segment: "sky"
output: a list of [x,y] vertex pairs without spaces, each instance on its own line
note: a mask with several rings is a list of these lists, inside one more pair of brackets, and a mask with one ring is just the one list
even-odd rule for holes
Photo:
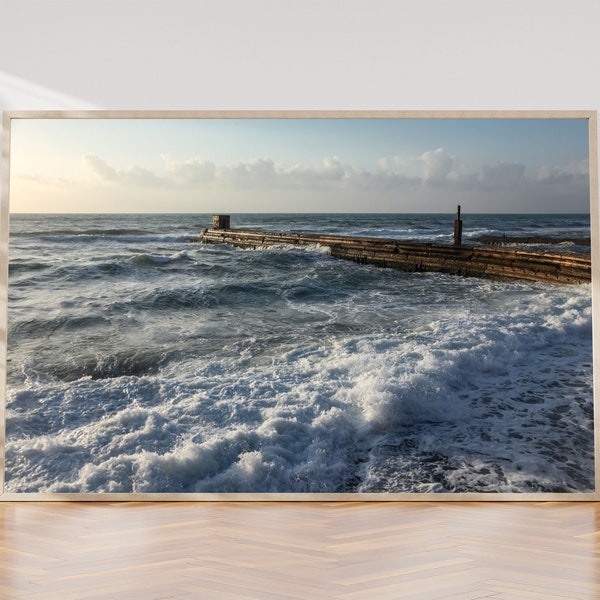
[[14,118],[10,128],[10,211],[14,213],[250,213],[255,212],[288,213],[303,212],[454,213],[459,203],[464,213],[588,213],[590,209],[588,119],[444,119],[333,118],[319,119],[206,119]]

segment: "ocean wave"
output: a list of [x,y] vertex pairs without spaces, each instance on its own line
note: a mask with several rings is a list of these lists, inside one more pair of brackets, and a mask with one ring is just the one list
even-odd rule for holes
[[80,285],[87,281],[94,280],[105,280],[113,277],[118,278],[132,273],[124,256],[117,256],[109,261],[101,261],[74,263],[68,265],[59,263],[49,273],[45,273],[44,277],[46,281],[62,281]]
[[[221,432],[204,432],[196,427],[194,435],[184,432],[170,414],[163,407],[127,407],[91,425],[40,437],[32,444],[10,443],[7,452],[11,462],[16,460],[20,469],[27,469],[40,490],[54,492],[82,491],[117,492],[173,491],[182,492],[240,492],[289,490],[299,492],[327,492],[342,488],[353,472],[356,461],[352,456],[348,417],[338,410],[333,410],[308,423],[275,415],[269,417],[256,429],[243,424]],[[43,470],[49,456],[58,459],[52,466],[53,480],[43,482]],[[16,491],[27,491],[28,487],[16,478],[8,477],[7,488]],[[89,456],[88,448],[98,448],[93,456]]]
[[[128,370],[127,385],[109,379],[78,382],[75,389],[84,385],[85,397],[127,397],[127,402],[112,406],[112,413],[74,430],[59,428],[54,436],[44,434],[34,443],[13,437],[7,448],[7,461],[18,464],[6,488],[23,492],[29,484],[25,472],[39,473],[40,491],[207,492],[281,492],[398,491],[479,492],[576,491],[593,486],[592,414],[589,394],[591,367],[580,362],[582,344],[587,340],[590,317],[576,298],[562,300],[547,321],[525,325],[514,322],[512,315],[492,324],[482,316],[466,332],[463,325],[468,312],[459,312],[432,323],[425,319],[411,336],[379,334],[316,340],[263,361],[255,346],[261,339],[247,339],[248,350],[205,360],[190,356],[143,375]],[[547,395],[554,385],[564,385],[565,377],[577,385],[575,395]],[[577,456],[580,464],[561,467],[560,456]],[[53,477],[42,477],[42,466],[51,455]],[[10,414],[19,406],[18,398],[9,404]],[[23,414],[33,413],[30,398]],[[559,356],[553,354],[560,345],[567,347]],[[93,457],[85,453],[85,448],[95,448]],[[525,307],[517,302],[511,310]]]
[[129,245],[138,244],[165,244],[169,245],[178,244],[185,244],[195,240],[198,236],[197,232],[191,231],[186,234],[161,233],[132,230],[123,230],[97,231],[91,230],[87,232],[54,231],[31,233],[11,232],[10,237],[16,240],[24,240],[25,243],[69,245],[85,247],[98,244],[104,245],[109,244]]
[[132,263],[137,266],[158,266],[167,265],[180,262],[187,262],[193,260],[187,251],[180,251],[172,254],[138,254],[131,259]]
[[58,228],[46,230],[35,230],[31,231],[23,230],[12,232],[10,237],[27,237],[53,237],[62,238],[90,236],[98,237],[103,236],[117,237],[120,236],[143,236],[148,235],[149,231],[135,228],[111,228],[65,229]]
[[331,255],[331,247],[317,243],[315,244],[302,245],[286,244],[275,244],[263,246],[259,246],[255,248],[244,250],[247,252],[255,251],[272,252],[279,252],[308,253],[324,255]]
[[104,255],[98,256],[89,256],[83,253],[78,261],[68,262],[57,260],[53,263],[36,262],[10,265],[9,272],[13,277],[9,285],[17,283],[22,286],[27,284],[38,285],[43,282],[68,282],[75,286],[75,292],[79,291],[77,287],[87,281],[123,278],[135,279],[141,269],[151,268],[155,269],[170,268],[179,265],[184,266],[188,265],[193,267],[197,263],[187,250],[154,254],[137,252],[132,256],[131,252],[123,253],[116,253],[112,250]]
[[52,268],[52,265],[46,262],[32,261],[9,261],[9,276],[16,275],[22,273],[35,273],[47,270]]
[[214,294],[201,286],[193,287],[185,287],[171,288],[159,287],[130,298],[124,301],[120,301],[112,304],[111,310],[115,309],[140,310],[186,310],[200,308],[207,308],[216,305]]
[[[44,433],[35,444],[13,437],[7,448],[7,461],[18,461],[7,489],[24,491],[28,472],[40,473],[51,447],[54,476],[45,478],[42,491],[284,492],[395,491],[534,491],[579,490],[593,484],[593,463],[589,376],[592,366],[580,363],[581,347],[588,336],[589,317],[573,299],[564,301],[546,323],[515,324],[510,316],[493,324],[482,317],[464,331],[465,311],[432,323],[425,319],[412,335],[361,335],[338,339],[324,337],[264,360],[257,348],[261,337],[246,340],[247,349],[203,359],[192,355],[141,375],[125,360],[127,386],[111,379],[115,371],[101,372],[107,379],[80,382],[88,398],[127,394],[129,402],[102,420],[96,419],[75,431],[58,429],[54,437]],[[547,394],[554,385],[564,385],[565,377],[584,386],[570,399]],[[561,471],[556,458],[565,454],[579,457],[580,465]],[[561,344],[567,347],[558,357],[552,354]],[[20,402],[9,403],[10,415]],[[95,448],[92,458],[82,450]],[[31,397],[26,408],[32,414]],[[55,469],[65,469],[59,478]]]
[[131,349],[99,355],[86,353],[86,349],[82,348],[74,353],[67,353],[53,357],[41,356],[42,360],[31,360],[27,366],[23,379],[51,385],[56,381],[71,382],[87,378],[94,380],[111,379],[126,377],[140,377],[157,373],[168,361],[168,355],[161,349]]
[[126,377],[138,377],[157,373],[166,361],[165,353],[161,351],[144,349],[135,349],[102,356],[91,357],[74,366],[79,367],[74,370],[73,365],[69,365],[62,378],[68,381],[68,377],[73,380],[88,377],[92,379],[104,379]]
[[9,324],[8,333],[9,338],[13,341],[28,338],[32,339],[45,337],[62,332],[70,334],[75,334],[79,333],[83,330],[87,330],[101,328],[105,328],[111,325],[111,321],[107,318],[99,315],[72,315],[61,314],[54,316],[41,317],[33,318],[24,318],[19,320],[11,319]]
[[[123,492],[355,492],[586,491],[594,484],[591,286],[557,286],[456,277],[435,273],[407,273],[335,260],[318,249],[285,248],[251,252],[220,246],[170,244],[184,229],[157,229],[147,237],[163,241],[125,245],[97,240],[87,246],[52,244],[33,251],[32,239],[18,240],[12,256],[33,264],[51,261],[52,271],[23,271],[11,279],[30,283],[29,287],[10,288],[6,463],[6,491]],[[130,216],[122,241],[148,221]],[[393,229],[384,217],[373,219],[373,227]],[[282,220],[300,226],[290,217],[273,218],[274,230]],[[321,220],[305,220],[322,231]]]

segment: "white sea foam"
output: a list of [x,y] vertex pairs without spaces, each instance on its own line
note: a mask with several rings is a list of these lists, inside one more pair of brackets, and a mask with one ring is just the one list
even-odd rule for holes
[[[68,265],[69,273],[41,279],[39,269],[19,274],[11,295],[6,458],[8,491],[103,492],[138,492],[535,491],[584,491],[593,485],[593,415],[591,397],[591,286],[555,287],[539,284],[503,283],[433,274],[408,274],[334,260],[322,248],[249,251],[199,245],[161,249],[136,242],[129,252],[114,253],[119,269],[105,269],[95,278],[94,266],[106,265],[109,258],[95,247],[70,257],[61,255],[57,271]],[[147,257],[138,264],[130,262],[132,256]]]

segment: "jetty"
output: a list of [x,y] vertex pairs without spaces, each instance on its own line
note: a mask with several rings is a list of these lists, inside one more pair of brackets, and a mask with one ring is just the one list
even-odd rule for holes
[[544,282],[556,284],[578,284],[591,282],[591,256],[587,254],[490,245],[464,244],[462,240],[462,221],[459,207],[454,226],[454,244],[429,243],[382,238],[287,232],[275,232],[230,228],[230,215],[214,215],[212,226],[201,231],[197,241],[207,244],[227,244],[248,249],[258,249],[270,246],[318,246],[328,248],[331,256],[352,261],[359,264],[368,264],[414,272],[434,271],[457,275]]
[[470,241],[477,242],[484,244],[495,245],[555,245],[569,243],[577,246],[588,247],[592,246],[590,237],[576,238],[570,238],[568,237],[558,238],[542,236],[508,236],[504,235],[500,236],[484,235],[469,239]]

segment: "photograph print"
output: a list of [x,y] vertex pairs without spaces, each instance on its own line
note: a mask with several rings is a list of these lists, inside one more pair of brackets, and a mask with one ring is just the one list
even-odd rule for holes
[[376,499],[392,497],[452,498],[459,494],[493,500],[504,494],[587,494],[595,492],[593,357],[590,197],[594,182],[590,114],[499,116],[262,115],[175,116],[34,113],[6,119],[9,153],[4,215],[8,214],[8,304],[3,497],[15,499],[30,494],[158,494],[217,495],[298,494],[309,499],[348,494]]

